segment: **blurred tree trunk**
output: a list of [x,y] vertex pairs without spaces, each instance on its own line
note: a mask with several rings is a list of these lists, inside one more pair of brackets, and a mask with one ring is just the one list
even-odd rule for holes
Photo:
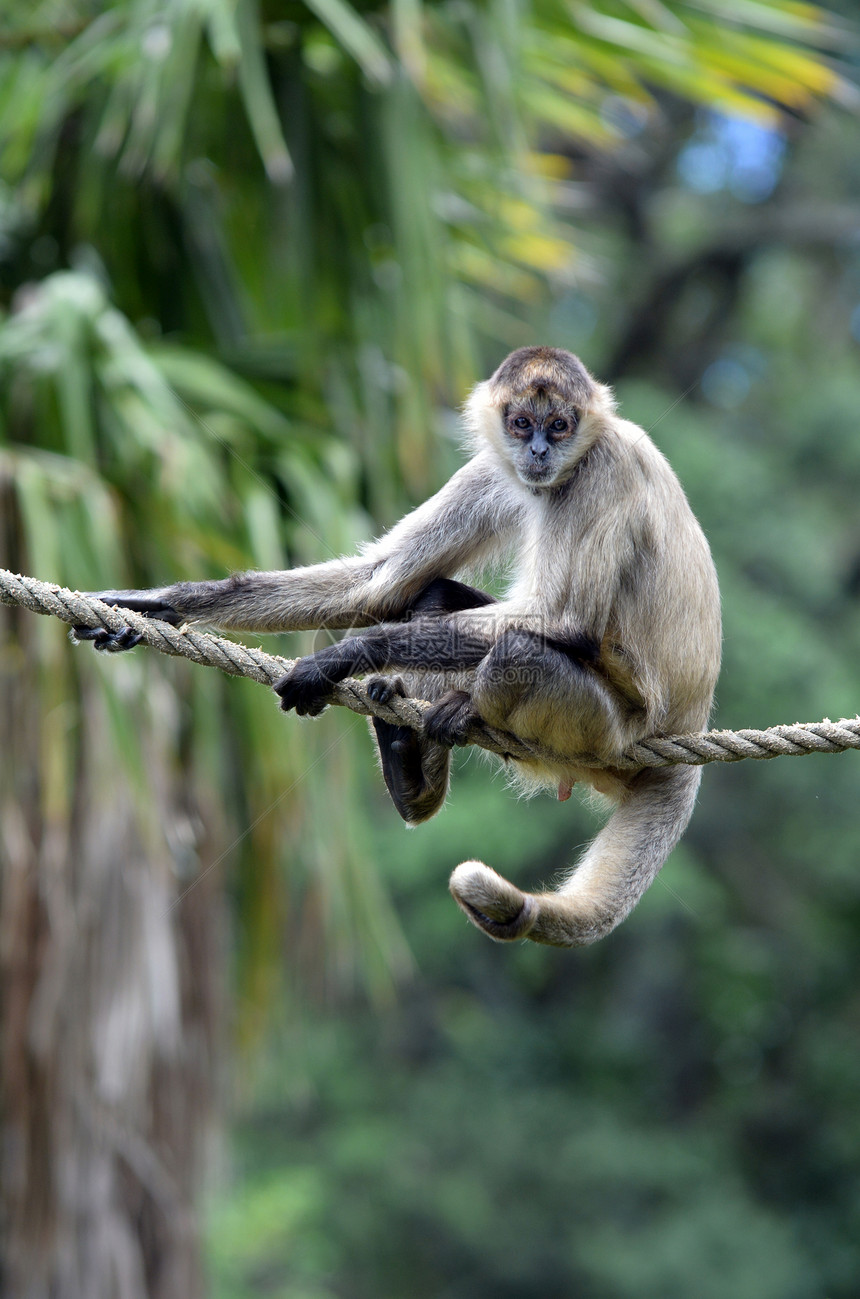
[[[46,684],[53,708],[46,708],[44,669],[37,668],[36,639],[47,631],[29,613],[3,611],[0,626],[0,772],[0,944],[3,1104],[0,1176],[4,1241],[0,1294],[6,1299],[193,1299],[203,1293],[195,1202],[213,1102],[213,1049],[220,997],[213,973],[224,967],[218,933],[217,871],[204,872],[208,845],[194,841],[201,819],[188,781],[166,767],[152,733],[128,737],[144,750],[148,779],[159,791],[151,816],[167,820],[149,834],[127,774],[111,765],[112,746],[101,743],[105,706],[82,672],[79,706]],[[194,888],[180,879],[183,854],[204,864]],[[70,657],[56,624],[46,634]],[[177,852],[158,851],[166,836],[176,840]]]
[[[288,731],[266,693],[145,651],[103,658],[85,647],[72,651],[62,624],[18,610],[0,610],[0,1081],[3,1086],[0,1153],[1,1299],[192,1299],[202,1291],[195,1206],[212,1106],[221,993],[228,966],[220,932],[219,862],[232,844],[241,948],[237,963],[253,1015],[261,1021],[283,971],[282,888],[289,879],[291,918],[316,981],[342,987],[362,978],[382,996],[410,965],[384,891],[357,846],[349,815],[327,819],[328,832],[305,833],[304,792],[295,794],[288,835],[279,834],[285,799],[333,748],[322,727]],[[91,275],[61,272],[29,288],[0,326],[0,565],[90,589],[142,585],[186,572],[277,565],[284,550],[275,489],[210,431],[228,425],[228,409],[208,406],[199,424]],[[192,377],[228,397],[231,434],[262,438],[261,424],[284,436],[284,418],[207,357],[174,349],[167,360],[174,383]],[[284,478],[307,484],[310,499],[330,502],[331,518],[351,516],[329,474],[308,470],[301,442],[283,437]],[[357,786],[337,771],[342,807],[357,807]],[[340,766],[352,769],[339,741]]]

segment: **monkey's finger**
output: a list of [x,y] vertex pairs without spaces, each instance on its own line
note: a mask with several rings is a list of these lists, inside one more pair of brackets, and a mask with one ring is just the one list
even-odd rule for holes
[[307,716],[314,717],[320,715],[328,705],[328,699],[315,699],[304,702],[300,702],[295,705],[295,711],[298,716]]
[[105,652],[120,652],[131,649],[140,643],[144,637],[138,632],[127,626],[118,633],[106,633],[105,640],[95,639],[95,650]]
[[293,709],[299,700],[299,695],[292,670],[274,683],[273,690],[279,696],[281,710],[287,712]]
[[458,866],[452,874],[449,885],[453,897],[471,922],[497,941],[513,941],[527,936],[537,920],[540,906],[532,896],[522,892],[490,868],[478,861],[467,861]]
[[386,676],[380,675],[367,678],[365,682],[368,695],[374,702],[383,704],[388,703],[390,699],[396,696],[406,697],[407,693],[403,679],[399,676]]

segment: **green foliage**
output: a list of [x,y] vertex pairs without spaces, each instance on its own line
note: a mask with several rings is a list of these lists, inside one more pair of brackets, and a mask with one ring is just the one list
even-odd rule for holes
[[[236,1129],[234,1190],[312,1166],[324,1183],[321,1211],[310,1198],[306,1240],[325,1230],[329,1254],[315,1264],[287,1242],[265,1254],[272,1293],[490,1296],[573,1293],[594,1298],[647,1295],[852,1296],[856,1286],[857,1064],[856,949],[860,910],[857,756],[709,768],[688,836],[634,916],[601,947],[564,956],[530,946],[495,948],[457,919],[443,884],[454,862],[476,854],[530,887],[567,866],[593,829],[593,818],[569,804],[516,803],[478,758],[463,759],[445,815],[415,833],[379,816],[375,847],[416,952],[420,976],[396,1010],[383,1016],[354,1009],[324,1023],[302,1021],[286,1032],[259,1075],[258,1105]],[[729,219],[750,233],[734,307],[713,336],[708,311],[721,311],[719,284],[704,282],[694,259],[665,317],[649,316],[656,340],[645,361],[634,359],[616,387],[624,414],[643,423],[677,468],[716,553],[725,600],[725,660],[715,723],[733,727],[857,712],[857,415],[860,393],[850,324],[860,293],[856,250],[822,258],[794,228],[793,196],[829,164],[844,186],[855,126],[826,118],[799,144],[769,209],[783,214],[784,244],[760,237],[760,209],[716,196],[710,213],[667,172],[643,234],[651,259],[626,310],[631,316],[674,252],[667,212],[685,202],[699,213],[695,250],[719,246]],[[553,341],[583,348],[582,322],[611,320],[619,282],[639,249],[609,212],[600,234],[612,274],[587,313],[581,292],[561,297]],[[255,1273],[234,1254],[217,1273],[216,1294],[249,1296]],[[717,361],[741,366],[747,385],[712,384],[702,376]],[[681,404],[665,377],[697,358],[692,390]],[[617,339],[603,322],[587,346],[611,356]],[[691,326],[687,294],[700,294],[698,327]]]
[[[153,585],[194,573],[218,575],[243,566],[281,566],[295,534],[297,557],[315,558],[323,544],[308,515],[300,528],[282,496],[298,487],[340,524],[342,548],[353,550],[368,524],[353,503],[354,463],[342,450],[319,455],[311,437],[214,360],[174,345],[146,348],[91,275],[60,271],[33,287],[0,331],[0,368],[7,391],[0,456],[10,516],[17,524],[11,563],[81,590]],[[267,1001],[281,965],[279,874],[288,868],[294,881],[293,905],[311,935],[305,909],[320,916],[320,950],[331,955],[330,977],[335,984],[359,970],[380,995],[388,988],[392,972],[409,967],[399,930],[364,860],[335,824],[308,844],[305,828],[313,807],[296,807],[292,835],[279,847],[273,840],[273,811],[331,751],[336,731],[302,727],[287,745],[275,701],[242,682],[231,689],[213,675],[191,685],[187,673],[134,655],[106,673],[88,652],[70,658],[61,627],[38,626],[42,662],[51,675],[50,697],[74,697],[76,675],[104,696],[116,760],[134,776],[143,824],[157,775],[146,776],[138,749],[126,738],[138,730],[156,679],[171,697],[179,725],[188,732],[201,779],[223,788],[224,806],[233,813],[238,898],[250,925],[260,926],[242,964],[243,982]],[[45,753],[46,767],[62,778],[78,743],[72,730],[45,742],[68,749],[62,763]],[[354,750],[347,737],[340,757],[330,759],[332,771]],[[221,718],[213,734],[209,714]],[[327,962],[313,961],[321,975]]]
[[[417,0],[353,7],[343,0],[309,5],[123,0],[106,11],[79,0],[63,5],[11,4],[0,59],[0,221],[41,269],[66,262],[82,242],[96,245],[122,308],[135,322],[206,344],[214,337],[227,359],[259,376],[294,380],[314,410],[350,434],[370,475],[374,513],[392,515],[400,480],[416,496],[427,488],[438,399],[455,401],[481,368],[476,343],[486,336],[494,348],[528,337],[547,281],[560,287],[592,278],[593,269],[570,233],[572,151],[615,148],[663,116],[656,87],[666,87],[703,103],[773,120],[778,104],[803,111],[815,96],[847,94],[844,81],[814,49],[840,39],[833,19],[814,7],[737,0],[727,21],[719,6],[686,3],[560,4],[421,5]],[[54,219],[50,202],[62,192],[63,212]]]

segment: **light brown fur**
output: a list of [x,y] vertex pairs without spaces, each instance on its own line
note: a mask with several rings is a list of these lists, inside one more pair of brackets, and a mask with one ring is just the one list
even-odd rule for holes
[[[611,766],[627,745],[650,734],[699,730],[709,716],[721,656],[718,583],[707,543],[671,468],[643,430],[616,415],[611,391],[591,377],[575,356],[547,347],[514,352],[469,398],[463,414],[473,457],[439,492],[357,556],[284,572],[242,574],[224,582],[185,583],[150,593],[110,593],[121,604],[123,595],[159,600],[183,618],[261,631],[318,627],[364,627],[400,617],[429,581],[471,571],[495,557],[512,553],[515,573],[501,603],[455,612],[438,624],[451,638],[469,632],[486,639],[487,653],[476,668],[435,671],[430,649],[426,662],[403,656],[409,690],[444,701],[452,683],[467,691],[466,702],[485,721],[559,753],[558,762],[514,764],[522,786],[566,791],[578,780],[598,790],[618,805],[611,819],[557,892],[526,896],[479,861],[463,863],[451,875],[452,894],[472,921],[494,937],[574,946],[601,937],[629,913],[687,826],[701,774],[691,767],[626,773]],[[448,763],[436,760],[433,769],[438,788],[411,820],[432,814],[444,800]],[[602,760],[607,768],[598,772],[578,762],[584,755]],[[594,657],[576,647],[594,644]]]

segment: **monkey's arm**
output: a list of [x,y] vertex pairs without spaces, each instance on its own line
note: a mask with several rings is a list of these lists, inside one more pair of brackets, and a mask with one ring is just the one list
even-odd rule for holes
[[[416,617],[406,624],[379,625],[362,634],[347,638],[297,662],[290,672],[274,685],[284,711],[294,709],[301,715],[317,715],[327,705],[335,685],[349,676],[395,669],[421,669],[437,672],[462,672],[481,667],[481,672],[488,670],[489,691],[497,694],[509,676],[535,688],[540,676],[556,676],[558,663],[576,675],[599,659],[599,645],[587,634],[565,633],[559,628],[554,635],[542,626],[537,630],[510,627],[511,614],[504,604],[496,603],[446,617]],[[425,719],[426,734],[443,746],[464,742],[469,724],[480,715],[469,694],[461,690],[450,690],[438,700]],[[521,616],[516,619],[520,624],[528,620]],[[492,671],[497,659],[499,672]]]
[[[521,507],[492,458],[483,453],[473,458],[433,497],[404,518],[384,537],[366,547],[362,554],[286,571],[240,573],[224,580],[185,582],[146,591],[113,591],[101,593],[100,598],[170,622],[201,621],[221,628],[272,631],[368,626],[383,619],[402,617],[421,590],[436,577],[445,577],[492,554],[515,525]],[[124,644],[102,643],[101,648],[127,648]],[[100,644],[97,628],[90,637]]]
[[365,633],[342,640],[298,661],[289,673],[274,685],[284,711],[294,709],[301,715],[316,715],[325,707],[336,684],[348,677],[392,669],[424,668],[436,671],[450,671],[474,668],[485,658],[493,645],[493,627],[471,619],[465,622],[454,618],[420,616],[404,624],[384,624],[373,627]]

